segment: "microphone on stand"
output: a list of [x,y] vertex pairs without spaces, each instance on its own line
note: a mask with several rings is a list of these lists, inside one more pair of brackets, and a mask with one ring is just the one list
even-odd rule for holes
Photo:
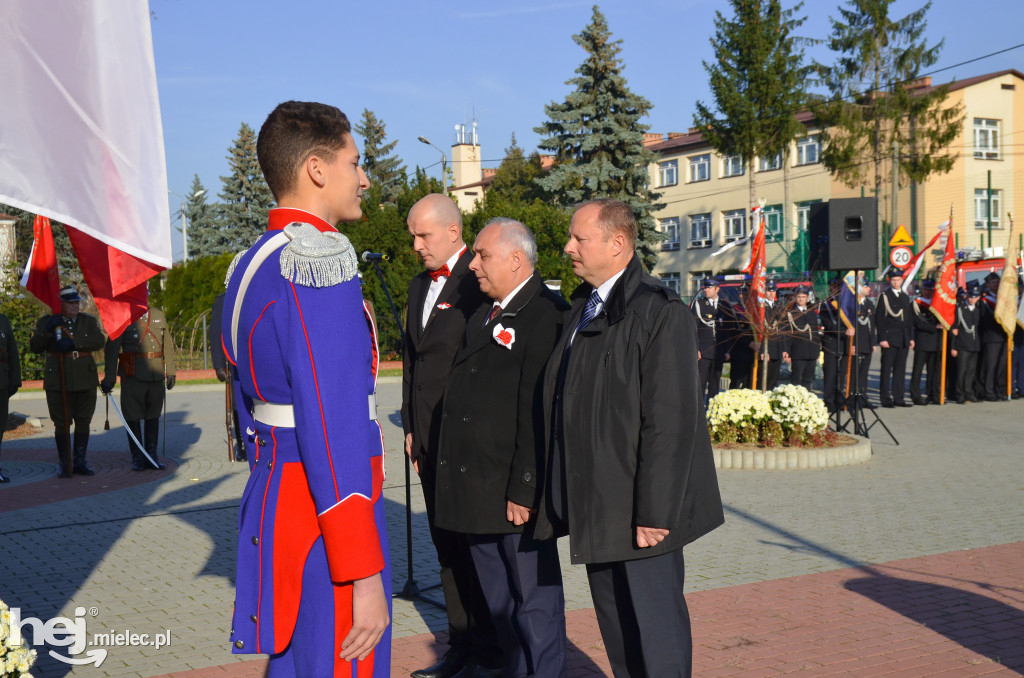
[[364,251],[361,256],[363,262],[389,261],[390,257],[386,254],[382,253],[377,253],[368,251]]

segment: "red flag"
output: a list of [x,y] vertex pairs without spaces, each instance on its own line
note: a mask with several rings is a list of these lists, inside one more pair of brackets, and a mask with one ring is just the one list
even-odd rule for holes
[[162,271],[163,267],[130,255],[74,228],[68,226],[67,231],[86,282],[97,306],[103,326],[111,337],[116,338],[133,322],[145,313],[148,303],[147,280]]
[[925,253],[931,249],[950,225],[951,221],[949,220],[940,225],[939,229],[935,235],[910,261],[904,269],[904,281],[902,289],[905,293],[910,294],[913,282],[922,265]]
[[952,217],[947,233],[947,241],[944,256],[939,270],[938,281],[932,301],[930,310],[940,321],[946,330],[950,329],[954,322],[957,297],[956,263],[955,240],[952,228]]
[[34,220],[33,229],[33,243],[29,259],[20,282],[21,286],[42,305],[49,307],[54,314],[60,313],[59,278],[54,241],[49,218],[37,215]]
[[766,264],[765,223],[763,211],[759,207],[755,207],[752,211],[758,212],[760,216],[758,223],[758,231],[754,239],[752,246],[750,263],[742,272],[752,276],[750,291],[748,295],[747,304],[748,308],[747,317],[751,322],[759,341],[763,334],[764,320],[764,301],[766,294]]

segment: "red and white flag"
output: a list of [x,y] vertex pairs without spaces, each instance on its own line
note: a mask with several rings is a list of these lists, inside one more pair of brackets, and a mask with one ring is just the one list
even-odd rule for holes
[[914,280],[922,265],[925,253],[932,249],[949,227],[952,220],[948,220],[940,225],[937,233],[910,261],[904,269],[904,282],[902,288],[905,293],[909,294]]
[[144,0],[83,0],[55,5],[37,0],[7,0],[0,17],[0,85],[5,95],[0,110],[0,202],[66,223],[70,239],[106,330],[115,337],[146,310],[146,280],[172,264],[166,168],[148,5]]
[[759,341],[763,335],[764,323],[764,302],[766,294],[766,241],[765,234],[766,228],[763,210],[757,208],[753,210],[760,218],[756,221],[757,229],[753,242],[751,252],[751,260],[743,272],[751,276],[750,288],[747,301],[747,317],[753,327]]
[[33,229],[33,243],[30,256],[20,282],[21,286],[40,303],[48,308],[55,314],[60,312],[60,299],[59,295],[60,285],[55,246],[53,240],[51,224],[48,218],[37,215],[34,220]]

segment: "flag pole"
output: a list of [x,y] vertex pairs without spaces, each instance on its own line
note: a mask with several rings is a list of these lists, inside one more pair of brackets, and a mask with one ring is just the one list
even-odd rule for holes
[[[1007,331],[1006,370],[1006,400],[1012,400],[1012,357],[1014,333],[1011,331]],[[1014,225],[1012,212],[1008,212],[1009,226],[1007,250],[1007,259],[1012,249],[1012,234]],[[1004,276],[1005,274],[1005,265],[1004,267]],[[1005,327],[1002,328],[1006,331]]]
[[947,384],[946,366],[947,352],[947,339],[948,331],[945,329],[942,330],[942,344],[941,363],[940,376],[942,380],[942,387],[940,391],[940,397],[939,404],[944,406],[945,402]]

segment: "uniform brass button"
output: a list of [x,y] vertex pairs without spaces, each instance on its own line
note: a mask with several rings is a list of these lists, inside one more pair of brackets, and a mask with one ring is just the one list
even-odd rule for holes
[[259,540],[257,536],[253,536],[251,540],[254,545],[258,545],[259,544]]
[[261,446],[266,446],[267,444],[265,439],[261,437],[258,440],[258,444]]
[[464,472],[466,471],[466,467],[463,465],[464,466],[460,466],[460,472]]
[[470,373],[473,374],[477,374],[479,370],[475,367],[470,369]]
[[523,476],[523,480],[526,482],[530,482],[531,481],[533,477],[531,473],[529,472],[525,472]]
[[272,468],[273,461],[268,461],[267,463],[267,467],[268,469]]
[[240,640],[236,640],[234,644],[237,649],[243,649],[244,647],[244,642]]
[[257,622],[257,618],[256,615],[250,615],[250,618],[253,623]]
[[464,416],[461,420],[465,423],[467,423],[471,421],[471,417],[469,416]]

